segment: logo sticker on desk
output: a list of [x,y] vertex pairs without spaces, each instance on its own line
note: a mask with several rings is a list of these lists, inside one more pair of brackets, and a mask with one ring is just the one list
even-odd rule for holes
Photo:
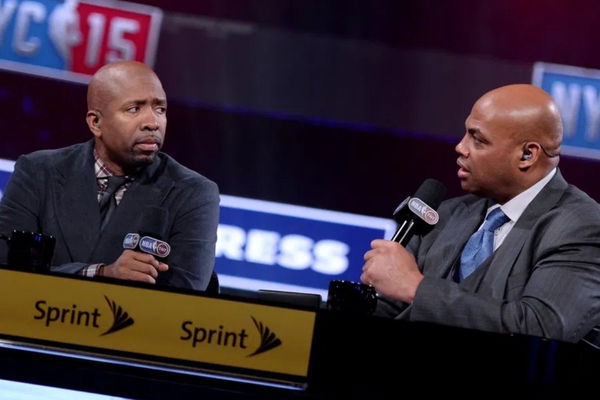
[[[76,304],[72,304],[66,307],[64,306],[50,305],[48,301],[44,300],[37,300],[34,304],[34,312],[33,319],[41,321],[45,327],[49,327],[55,324],[71,326],[80,326],[98,329],[107,324],[101,322],[107,319],[101,317],[107,313],[101,313],[99,307],[89,308],[84,308]],[[134,324],[134,320],[123,308],[114,301],[105,296],[104,297],[113,316],[111,324],[100,336],[104,336],[118,331],[128,327]]]
[[[246,341],[249,335],[244,327],[238,331],[225,329],[223,325],[219,325],[218,329],[210,329],[200,326],[195,326],[193,322],[188,320],[181,323],[181,328],[184,333],[180,338],[183,341],[190,341],[192,348],[195,348],[200,345],[227,346],[244,350],[248,348]],[[249,357],[255,356],[280,346],[282,342],[270,328],[252,316],[250,316],[259,334],[259,341],[258,345],[254,351],[247,355]]]

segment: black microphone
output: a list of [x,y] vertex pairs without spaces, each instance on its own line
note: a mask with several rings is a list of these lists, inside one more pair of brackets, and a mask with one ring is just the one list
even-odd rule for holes
[[160,259],[164,262],[170,253],[171,249],[168,243],[150,236],[144,235],[143,236],[137,233],[127,233],[124,238],[123,243],[123,249],[131,249],[136,251],[148,253]]
[[137,233],[127,233],[124,238],[123,243],[123,248],[151,254],[163,262],[166,262],[168,255],[170,254],[171,248],[167,242],[162,240],[166,227],[168,212],[166,209],[160,207],[146,206],[141,214],[138,225],[139,229]]
[[436,210],[445,196],[446,190],[445,186],[439,181],[430,178],[425,180],[418,189],[413,197],[407,197],[396,209],[393,214],[394,219],[398,224],[398,228],[391,240],[406,246],[414,234],[423,235],[429,232],[439,220],[439,216]]

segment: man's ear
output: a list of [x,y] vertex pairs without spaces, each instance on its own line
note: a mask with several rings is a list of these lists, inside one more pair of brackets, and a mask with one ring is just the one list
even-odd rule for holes
[[536,162],[539,157],[541,153],[541,146],[537,143],[533,142],[529,142],[524,145],[522,151],[521,157],[519,161],[520,163],[519,167],[522,169],[526,169],[532,166]]
[[88,111],[86,115],[86,121],[89,128],[95,137],[99,137],[101,136],[101,132],[100,127],[102,116],[100,112],[96,110],[88,110]]

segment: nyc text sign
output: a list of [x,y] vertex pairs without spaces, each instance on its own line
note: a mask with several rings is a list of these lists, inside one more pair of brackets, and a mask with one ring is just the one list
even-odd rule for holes
[[559,108],[563,122],[564,132],[561,154],[571,155],[588,158],[600,159],[600,70],[595,70],[569,66],[545,63],[535,63],[532,82],[552,95]]
[[0,68],[15,71],[85,83],[98,68],[107,63],[122,60],[136,60],[152,66],[154,60],[163,12],[157,8],[123,1],[65,0],[0,0]]

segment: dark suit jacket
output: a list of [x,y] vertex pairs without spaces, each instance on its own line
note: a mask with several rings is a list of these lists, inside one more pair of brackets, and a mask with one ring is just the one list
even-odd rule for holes
[[[159,235],[171,245],[171,253],[167,260],[169,271],[160,274],[156,284],[203,290],[207,287],[213,269],[219,206],[218,188],[215,183],[181,165],[164,153],[159,153],[153,164],[149,165],[125,192],[123,198],[103,231],[99,230],[100,221],[93,153],[93,140],[57,150],[43,150],[19,157],[0,204],[0,233],[8,234],[14,229],[41,232],[57,238],[52,270],[76,274],[84,265],[96,263],[112,264],[123,251],[122,243],[125,233],[143,231]],[[6,262],[6,246],[2,242],[0,249],[0,260]]]
[[401,319],[430,322],[488,331],[525,334],[569,341],[578,341],[600,322],[600,206],[586,194],[565,182],[559,170],[525,210],[502,244],[490,258],[471,275],[460,283],[453,281],[452,276],[465,243],[482,222],[489,203],[486,199],[469,195],[443,202],[440,208],[440,221],[431,233],[410,243],[408,247],[413,253],[425,277],[418,288],[412,305],[382,302],[378,312]]

